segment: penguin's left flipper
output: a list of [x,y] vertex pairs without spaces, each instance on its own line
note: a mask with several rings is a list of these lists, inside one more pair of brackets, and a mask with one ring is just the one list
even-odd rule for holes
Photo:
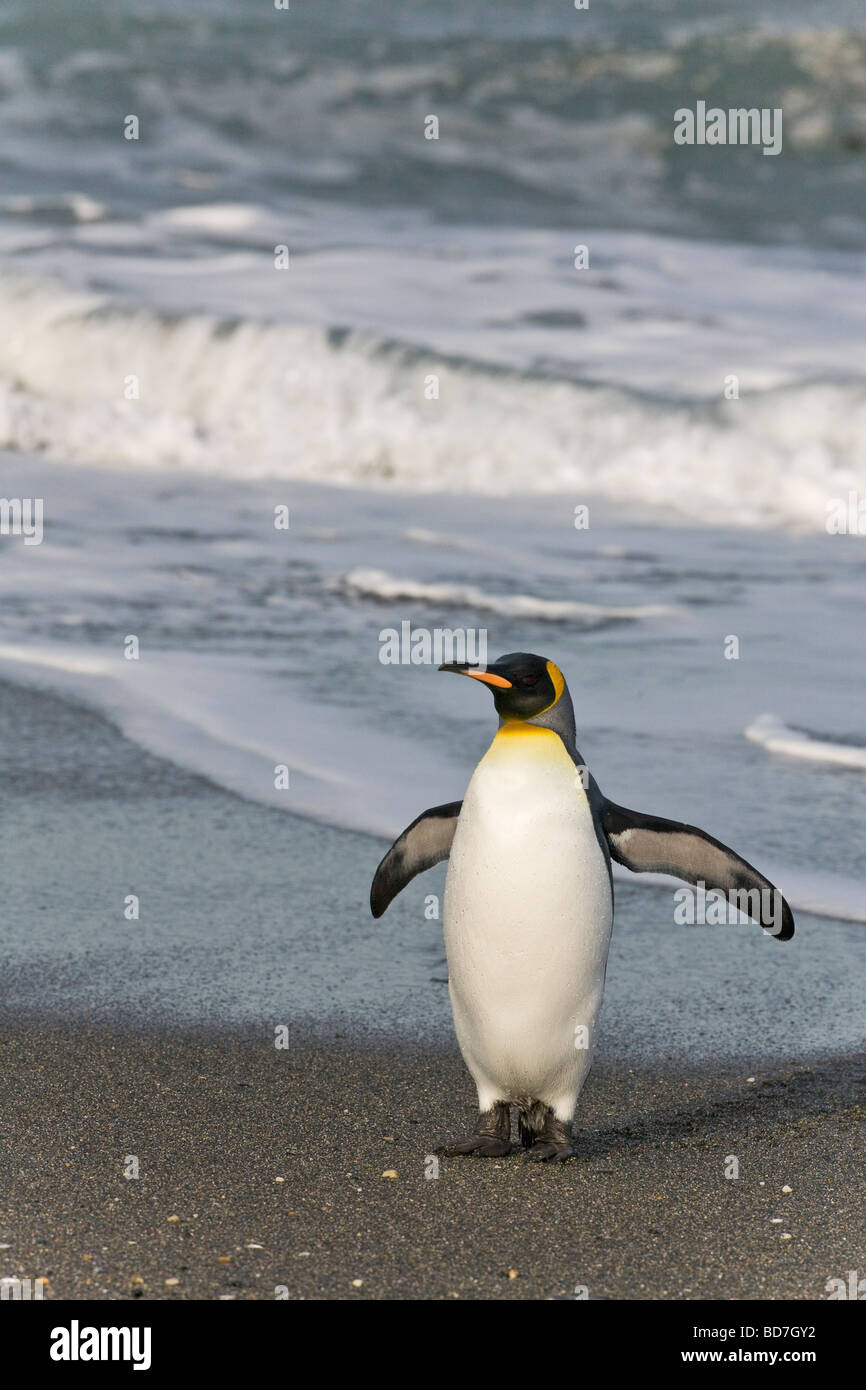
[[393,844],[378,866],[371,886],[370,903],[373,918],[380,918],[393,899],[416,875],[432,867],[448,857],[462,806],[462,800],[428,809],[413,821]]
[[[795,927],[791,909],[781,893],[751,865],[726,846],[696,827],[636,812],[605,801],[601,809],[601,822],[613,859],[633,872],[652,872],[668,874],[694,884],[702,881],[707,888],[725,893],[740,909],[760,922],[767,932],[782,941],[793,937]],[[757,913],[751,910],[754,900],[740,895],[759,893]]]

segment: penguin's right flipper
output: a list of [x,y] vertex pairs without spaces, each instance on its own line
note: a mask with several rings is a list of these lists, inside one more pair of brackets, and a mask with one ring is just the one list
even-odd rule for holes
[[373,917],[379,919],[393,899],[414,877],[448,857],[462,806],[462,800],[428,809],[409,825],[391,847],[378,866],[371,887],[370,904]]

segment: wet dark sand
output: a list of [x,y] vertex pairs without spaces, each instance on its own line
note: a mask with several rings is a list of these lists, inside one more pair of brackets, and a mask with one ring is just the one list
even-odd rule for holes
[[[824,1299],[826,1280],[866,1266],[862,1169],[866,1059],[762,1069],[690,1074],[595,1069],[579,1111],[580,1157],[561,1167],[526,1165],[518,1155],[504,1160],[441,1159],[439,1178],[424,1178],[433,1147],[472,1123],[472,1090],[456,1051],[416,1051],[341,1039],[275,1050],[272,1034],[125,1033],[7,1019],[0,1029],[0,1064],[4,1080],[0,1274],[49,1279],[48,1297],[79,1299],[273,1299],[280,1285],[291,1299],[565,1299],[583,1285],[592,1299]],[[139,1158],[139,1178],[123,1178],[128,1154]],[[728,1155],[739,1158],[739,1180],[724,1178]]]

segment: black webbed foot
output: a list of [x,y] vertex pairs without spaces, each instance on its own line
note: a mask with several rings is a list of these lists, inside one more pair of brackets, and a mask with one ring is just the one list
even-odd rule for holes
[[573,1157],[577,1157],[577,1148],[571,1143],[564,1145],[541,1141],[537,1141],[525,1152],[523,1162],[564,1162]]
[[508,1104],[498,1101],[490,1110],[481,1114],[471,1134],[463,1139],[436,1149],[438,1155],[447,1157],[469,1155],[494,1158],[508,1156],[512,1151],[510,1136],[510,1114]]
[[519,1120],[519,1135],[526,1151],[524,1162],[563,1162],[576,1156],[577,1152],[570,1126],[556,1118],[552,1110],[537,1101],[532,1107],[521,1113]]

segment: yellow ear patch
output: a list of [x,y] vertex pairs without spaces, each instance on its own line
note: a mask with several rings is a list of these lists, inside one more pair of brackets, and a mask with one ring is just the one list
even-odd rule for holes
[[554,700],[539,713],[543,713],[554,706],[558,701],[562,694],[565,687],[565,680],[559,668],[552,662],[548,660],[546,663],[546,669],[554,687],[555,693]]

